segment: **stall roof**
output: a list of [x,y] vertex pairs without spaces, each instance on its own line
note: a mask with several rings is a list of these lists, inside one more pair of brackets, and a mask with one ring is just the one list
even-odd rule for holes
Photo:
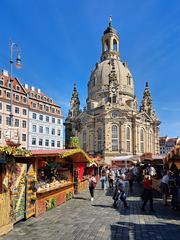
[[77,148],[78,149],[66,149],[48,150],[32,150],[32,157],[58,157],[62,159],[69,157],[70,158],[76,162],[85,162],[89,163],[93,162],[91,160],[85,152],[81,149]]
[[176,161],[180,161],[180,146],[178,145],[174,147],[171,151],[167,153],[165,157],[165,161],[176,160]]
[[111,161],[128,161],[126,160],[130,161],[134,162],[134,161],[138,162],[140,159],[140,157],[136,155],[128,155],[126,156],[117,156],[112,158]]

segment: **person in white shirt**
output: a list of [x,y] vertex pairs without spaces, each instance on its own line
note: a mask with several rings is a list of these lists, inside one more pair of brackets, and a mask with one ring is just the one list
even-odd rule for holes
[[167,170],[164,174],[164,175],[161,180],[161,184],[160,186],[162,194],[164,206],[167,206],[168,205],[167,202],[168,197],[169,193],[169,173]]

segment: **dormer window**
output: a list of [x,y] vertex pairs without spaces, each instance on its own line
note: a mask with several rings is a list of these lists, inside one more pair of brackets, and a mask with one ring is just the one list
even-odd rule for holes
[[18,91],[20,91],[20,88],[17,84],[16,89]]
[[128,73],[127,78],[127,85],[131,85],[131,77]]

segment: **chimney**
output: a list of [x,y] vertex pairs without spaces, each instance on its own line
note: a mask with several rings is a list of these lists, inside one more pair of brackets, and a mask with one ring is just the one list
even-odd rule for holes
[[33,85],[31,88],[32,91],[35,91],[35,87]]
[[40,93],[41,93],[41,91],[38,87],[37,92]]
[[26,84],[24,85],[25,89],[28,89],[28,84]]
[[4,76],[9,76],[8,73],[8,71],[4,69],[3,68],[2,73]]

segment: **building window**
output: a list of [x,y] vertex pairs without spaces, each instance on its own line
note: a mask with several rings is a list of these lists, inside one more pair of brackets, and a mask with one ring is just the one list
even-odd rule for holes
[[15,119],[15,127],[19,127],[19,119]]
[[98,152],[101,152],[102,150],[102,129],[100,128],[98,128],[97,133],[97,140],[98,148]]
[[37,106],[36,103],[33,103],[33,107],[35,110]]
[[40,110],[43,110],[43,105],[41,103],[39,106]]
[[20,88],[17,84],[16,86],[16,90],[19,91],[20,91]]
[[0,140],[2,137],[2,133],[0,129]]
[[46,134],[49,134],[49,129],[50,128],[46,127]]
[[112,98],[112,103],[116,103],[116,96],[114,94]]
[[52,123],[55,123],[55,119],[56,118],[52,117]]
[[113,125],[112,128],[112,151],[118,151],[118,139],[119,141],[118,134],[118,126],[117,125]]
[[0,124],[2,124],[2,116],[0,114]]
[[0,102],[0,110],[2,110],[2,102]]
[[11,106],[6,104],[6,111],[9,112],[11,111]]
[[61,120],[59,119],[57,119],[58,124],[60,125],[61,124]]
[[39,146],[42,146],[43,144],[43,139],[39,139]]
[[140,131],[140,149],[141,153],[144,153],[144,131],[142,128]]
[[25,143],[26,139],[26,134],[22,134],[22,141],[24,141]]
[[15,100],[18,101],[19,101],[19,95],[15,95]]
[[61,130],[59,128],[57,131],[57,135],[60,136],[61,134]]
[[23,115],[27,115],[27,110],[25,109],[22,110]]
[[113,41],[113,51],[117,51],[117,42],[114,38]]
[[51,147],[55,147],[55,141],[53,140],[51,140]]
[[47,112],[49,111],[49,107],[47,105],[46,108],[45,108]]
[[23,120],[22,123],[22,128],[26,128],[26,120]]
[[43,115],[41,113],[39,116],[39,120],[43,121]]
[[87,136],[86,131],[83,131],[83,148],[86,152],[86,138]]
[[27,102],[26,97],[23,97],[23,102],[26,103]]
[[6,125],[9,126],[11,125],[11,121],[10,117],[6,117]]
[[55,130],[56,129],[52,128],[52,135],[55,135]]
[[32,116],[33,119],[36,119],[36,113],[33,113]]
[[49,116],[46,116],[46,122],[49,122]]
[[45,146],[49,146],[49,140],[46,139],[45,142]]
[[3,82],[4,81],[0,80],[0,86],[3,86]]
[[57,147],[60,148],[60,141],[57,141]]
[[10,98],[10,92],[6,92],[6,97],[9,98]]
[[36,125],[33,125],[32,127],[32,131],[35,132],[36,132]]
[[32,138],[32,145],[36,145],[36,138]]
[[131,77],[128,73],[127,78],[127,85],[131,85]]
[[43,126],[39,126],[39,133],[43,133]]
[[19,108],[17,107],[15,107],[15,113],[18,114],[19,114]]
[[53,107],[51,110],[52,113],[55,113],[55,109]]
[[126,151],[129,152],[131,151],[131,131],[129,127],[127,127],[126,130]]

